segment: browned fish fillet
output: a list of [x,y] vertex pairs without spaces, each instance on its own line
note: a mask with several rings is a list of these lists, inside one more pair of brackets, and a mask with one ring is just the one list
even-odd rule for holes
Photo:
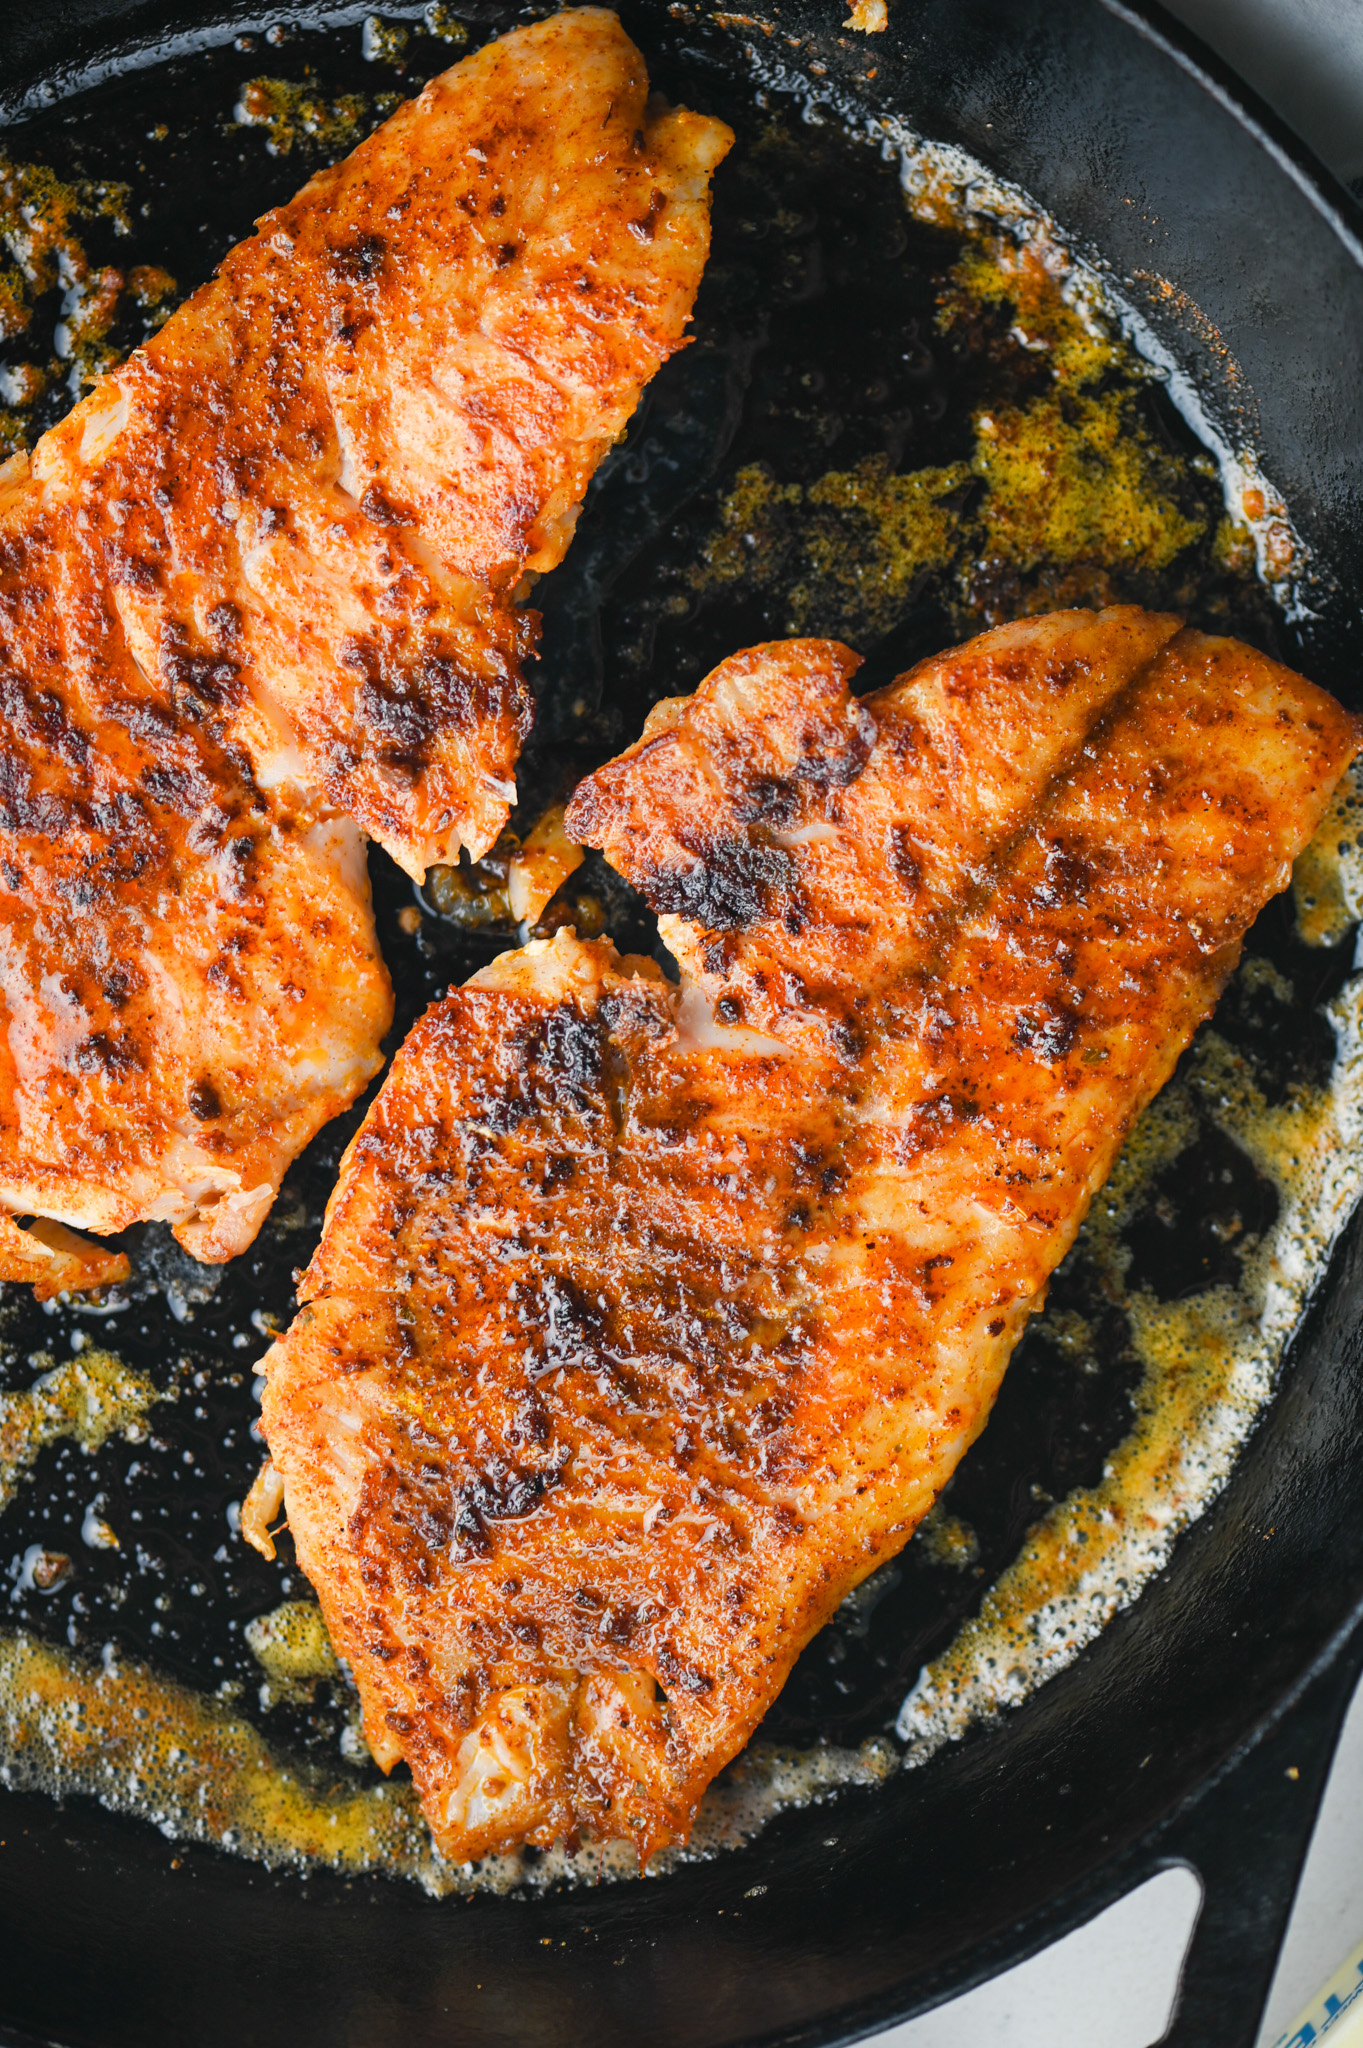
[[[319,174],[33,452],[0,470],[0,699],[7,735],[0,787],[0,1208],[106,1231],[161,1217],[199,1258],[229,1257],[254,1236],[291,1157],[375,1072],[392,1002],[373,932],[361,832],[379,839],[409,871],[489,845],[505,817],[530,701],[520,670],[536,621],[514,603],[528,577],[561,559],[593,467],[627,422],[646,381],[680,343],[708,248],[707,178],[731,139],[722,124],[650,105],[643,61],[610,12],[580,8],[506,36],[434,81],[346,160]],[[0,1244],[0,1275],[22,1276],[32,1253]]]
[[1284,883],[1355,746],[1354,723],[1321,691],[1250,650],[1129,609],[1035,620],[985,636],[857,703],[846,693],[855,658],[825,642],[773,644],[727,661],[688,702],[659,708],[649,738],[583,785],[568,820],[667,912],[684,982],[567,935],[504,957],[429,1012],[407,1041],[344,1166],[295,1325],[269,1355],[263,1417],[271,1455],[256,1507],[285,1505],[297,1549],[361,1690],[369,1744],[384,1765],[408,1758],[438,1842],[455,1858],[584,1829],[653,1847],[685,1835],[704,1786],[747,1740],[807,1641],[854,1585],[902,1546],[986,1421],[1011,1351],[1131,1126],[1217,998],[1253,916]]

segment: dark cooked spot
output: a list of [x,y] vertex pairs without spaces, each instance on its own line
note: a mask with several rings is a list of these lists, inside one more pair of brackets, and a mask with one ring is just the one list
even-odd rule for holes
[[713,930],[737,930],[753,924],[773,908],[773,899],[794,892],[798,865],[788,852],[737,837],[710,842],[697,859],[684,867],[654,868],[639,877],[639,889],[656,913],[673,913]]
[[613,1362],[604,1347],[604,1325],[602,1315],[568,1279],[549,1274],[541,1282],[538,1300],[540,1358],[534,1375],[537,1379],[556,1369],[609,1370]]
[[338,282],[362,284],[372,282],[382,271],[387,247],[382,237],[372,233],[357,238],[348,244],[338,246],[329,253],[327,263],[332,276]]
[[377,742],[381,758],[389,765],[408,767],[414,771],[422,765],[436,723],[429,707],[419,696],[402,693],[389,687],[379,678],[368,678],[357,693],[355,708],[358,721]]
[[887,837],[887,859],[891,871],[909,894],[917,892],[922,882],[922,868],[907,828],[901,824],[892,827]]
[[790,826],[796,821],[802,808],[802,797],[794,779],[783,777],[754,777],[737,794],[734,804],[735,815],[744,823],[760,822],[779,830]]
[[104,543],[104,556],[111,583],[146,593],[156,590],[160,581],[160,571],[158,565],[132,553],[121,542],[109,540]]
[[369,485],[360,502],[361,512],[374,524],[387,527],[400,526],[408,522],[408,515],[396,507],[377,486]]
[[1094,874],[1093,865],[1062,846],[1053,844],[1047,850],[1045,876],[1034,892],[1034,900],[1043,907],[1057,907],[1084,902]]
[[828,1035],[831,1047],[843,1060],[852,1061],[860,1057],[864,1049],[864,1040],[861,1033],[849,1022],[840,1021],[830,1024]]
[[518,252],[518,244],[511,242],[507,242],[498,246],[496,257],[498,268],[505,267],[513,261]]
[[653,241],[656,231],[657,223],[666,206],[666,195],[656,187],[651,194],[648,207],[644,215],[639,219],[630,223],[631,232],[640,240]]
[[441,724],[451,724],[456,730],[469,731],[480,716],[480,695],[474,680],[449,657],[431,655],[422,659],[417,670],[417,682],[423,697]]
[[168,765],[151,765],[143,770],[140,779],[142,786],[154,802],[184,818],[197,818],[209,800],[213,785],[198,769]]
[[57,752],[77,766],[89,751],[89,737],[68,723],[66,709],[61,699],[53,692],[36,687],[24,676],[12,670],[0,671],[0,717],[10,741],[22,740],[46,753]]
[[161,676],[173,692],[181,690],[216,708],[239,695],[240,669],[237,663],[221,656],[188,653],[172,627],[163,629],[159,658]]
[[597,1633],[602,1639],[623,1647],[630,1642],[639,1625],[639,1616],[634,1608],[626,1606],[606,1611]]
[[848,710],[849,725],[839,736],[837,744],[828,744],[821,734],[820,743],[804,752],[794,772],[796,778],[820,788],[844,787],[860,776],[874,744],[877,729],[873,717],[864,705],[854,704]]
[[558,1483],[561,1473],[556,1469],[528,1471],[495,1459],[456,1495],[458,1509],[457,1522],[461,1523],[467,1511],[471,1510],[483,1522],[522,1519],[533,1512],[547,1490]]
[[978,1104],[967,1097],[955,1097],[945,1092],[915,1105],[910,1112],[897,1146],[898,1158],[907,1162],[933,1149],[950,1134],[956,1124],[976,1122],[980,1113]]
[[347,635],[342,640],[339,652],[341,661],[344,666],[364,676],[378,676],[380,666],[378,650],[372,643],[357,635]]
[[1080,1021],[1078,1015],[1043,1012],[1038,1018],[1024,1014],[1018,1018],[1013,1035],[1013,1046],[1019,1050],[1029,1050],[1044,1063],[1051,1064],[1063,1058],[1071,1049],[1078,1033]]
[[699,1696],[712,1691],[714,1682],[710,1677],[694,1667],[684,1664],[673,1651],[665,1647],[657,1652],[657,1663],[669,1687]]
[[205,1078],[196,1082],[189,1091],[189,1107],[195,1118],[201,1121],[210,1121],[222,1115],[222,1105],[216,1089],[211,1081]]
[[110,970],[102,985],[102,995],[112,1008],[119,1009],[125,1006],[135,987],[143,986],[146,978],[126,965],[119,965]]
[[545,1017],[511,1027],[504,1041],[506,1072],[496,1077],[480,1077],[470,1093],[469,1114],[462,1127],[465,1146],[476,1152],[480,1143],[509,1134],[530,1119],[544,1115],[605,1113],[606,1048],[601,1031],[570,1003],[561,1005]]
[[115,1081],[141,1068],[141,1057],[132,1041],[123,1035],[99,1031],[92,1034],[75,1050],[74,1063],[77,1070],[86,1074],[101,1073]]
[[239,633],[241,621],[240,611],[235,604],[225,601],[214,605],[207,614],[205,623],[208,632],[217,644],[232,643]]
[[667,1038],[672,1027],[668,1019],[660,1013],[656,1000],[635,990],[622,993],[607,993],[599,1004],[599,1014],[608,1037],[622,1049],[641,1039],[654,1042]]

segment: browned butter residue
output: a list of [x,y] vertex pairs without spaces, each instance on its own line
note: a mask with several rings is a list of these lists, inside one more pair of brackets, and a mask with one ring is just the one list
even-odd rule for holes
[[1167,446],[1150,428],[1147,368],[1098,312],[1081,313],[1067,301],[1063,279],[1035,248],[975,225],[939,299],[937,322],[944,345],[978,357],[989,352],[1006,322],[1008,348],[1031,365],[1023,389],[974,411],[971,452],[955,462],[898,472],[882,454],[804,483],[780,480],[764,461],[737,470],[689,575],[697,595],[738,583],[781,593],[786,632],[836,634],[863,648],[894,628],[910,601],[933,593],[963,635],[1017,616],[1073,605],[1133,602],[1195,610],[1208,625],[1252,584],[1256,555],[1250,532],[1226,513],[1214,462],[1204,453]]

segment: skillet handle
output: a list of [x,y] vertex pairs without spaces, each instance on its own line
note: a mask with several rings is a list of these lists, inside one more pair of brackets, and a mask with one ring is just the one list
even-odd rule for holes
[[1204,1900],[1185,1963],[1174,2015],[1160,2048],[1254,2048],[1287,1924],[1345,1714],[1363,1670],[1363,1627],[1356,1624],[1348,1641],[1312,1680],[1270,1733],[1230,1766],[1170,1829],[1161,1843],[1161,1862],[1185,1862],[1197,1870],[1204,1885]]

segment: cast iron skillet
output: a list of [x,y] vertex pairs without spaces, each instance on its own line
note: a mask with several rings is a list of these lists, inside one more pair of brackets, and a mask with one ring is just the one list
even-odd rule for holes
[[[174,1852],[150,1830],[87,1806],[11,1795],[0,1817],[0,2030],[8,2041],[370,2048],[635,2042],[642,2028],[659,2048],[847,2040],[919,2011],[1041,1947],[1159,1866],[1191,1860],[1207,1890],[1171,2040],[1192,2044],[1251,2042],[1340,1715],[1363,1657],[1363,1232],[1354,1223],[1294,1347],[1279,1395],[1216,1507],[1179,1546],[1172,1565],[1075,1665],[1003,1722],[876,1792],[785,1817],[742,1853],[653,1882],[519,1900],[432,1903],[408,1887],[275,1877],[211,1852]],[[1216,64],[1159,16],[1096,0],[891,0],[891,31],[869,42],[841,30],[842,0],[763,0],[756,13],[719,15],[640,0],[621,9],[649,57],[691,39],[718,65],[747,67],[750,47],[874,112],[896,112],[929,136],[962,144],[1052,212],[1081,246],[1104,255],[1218,417],[1253,441],[1326,570],[1314,617],[1287,632],[1288,657],[1356,706],[1363,624],[1363,220],[1351,202]],[[0,93],[11,100],[44,83],[57,100],[103,65],[143,61],[170,36],[214,40],[288,16],[125,0],[6,0]],[[459,11],[496,27],[518,18],[498,0],[476,0]]]

